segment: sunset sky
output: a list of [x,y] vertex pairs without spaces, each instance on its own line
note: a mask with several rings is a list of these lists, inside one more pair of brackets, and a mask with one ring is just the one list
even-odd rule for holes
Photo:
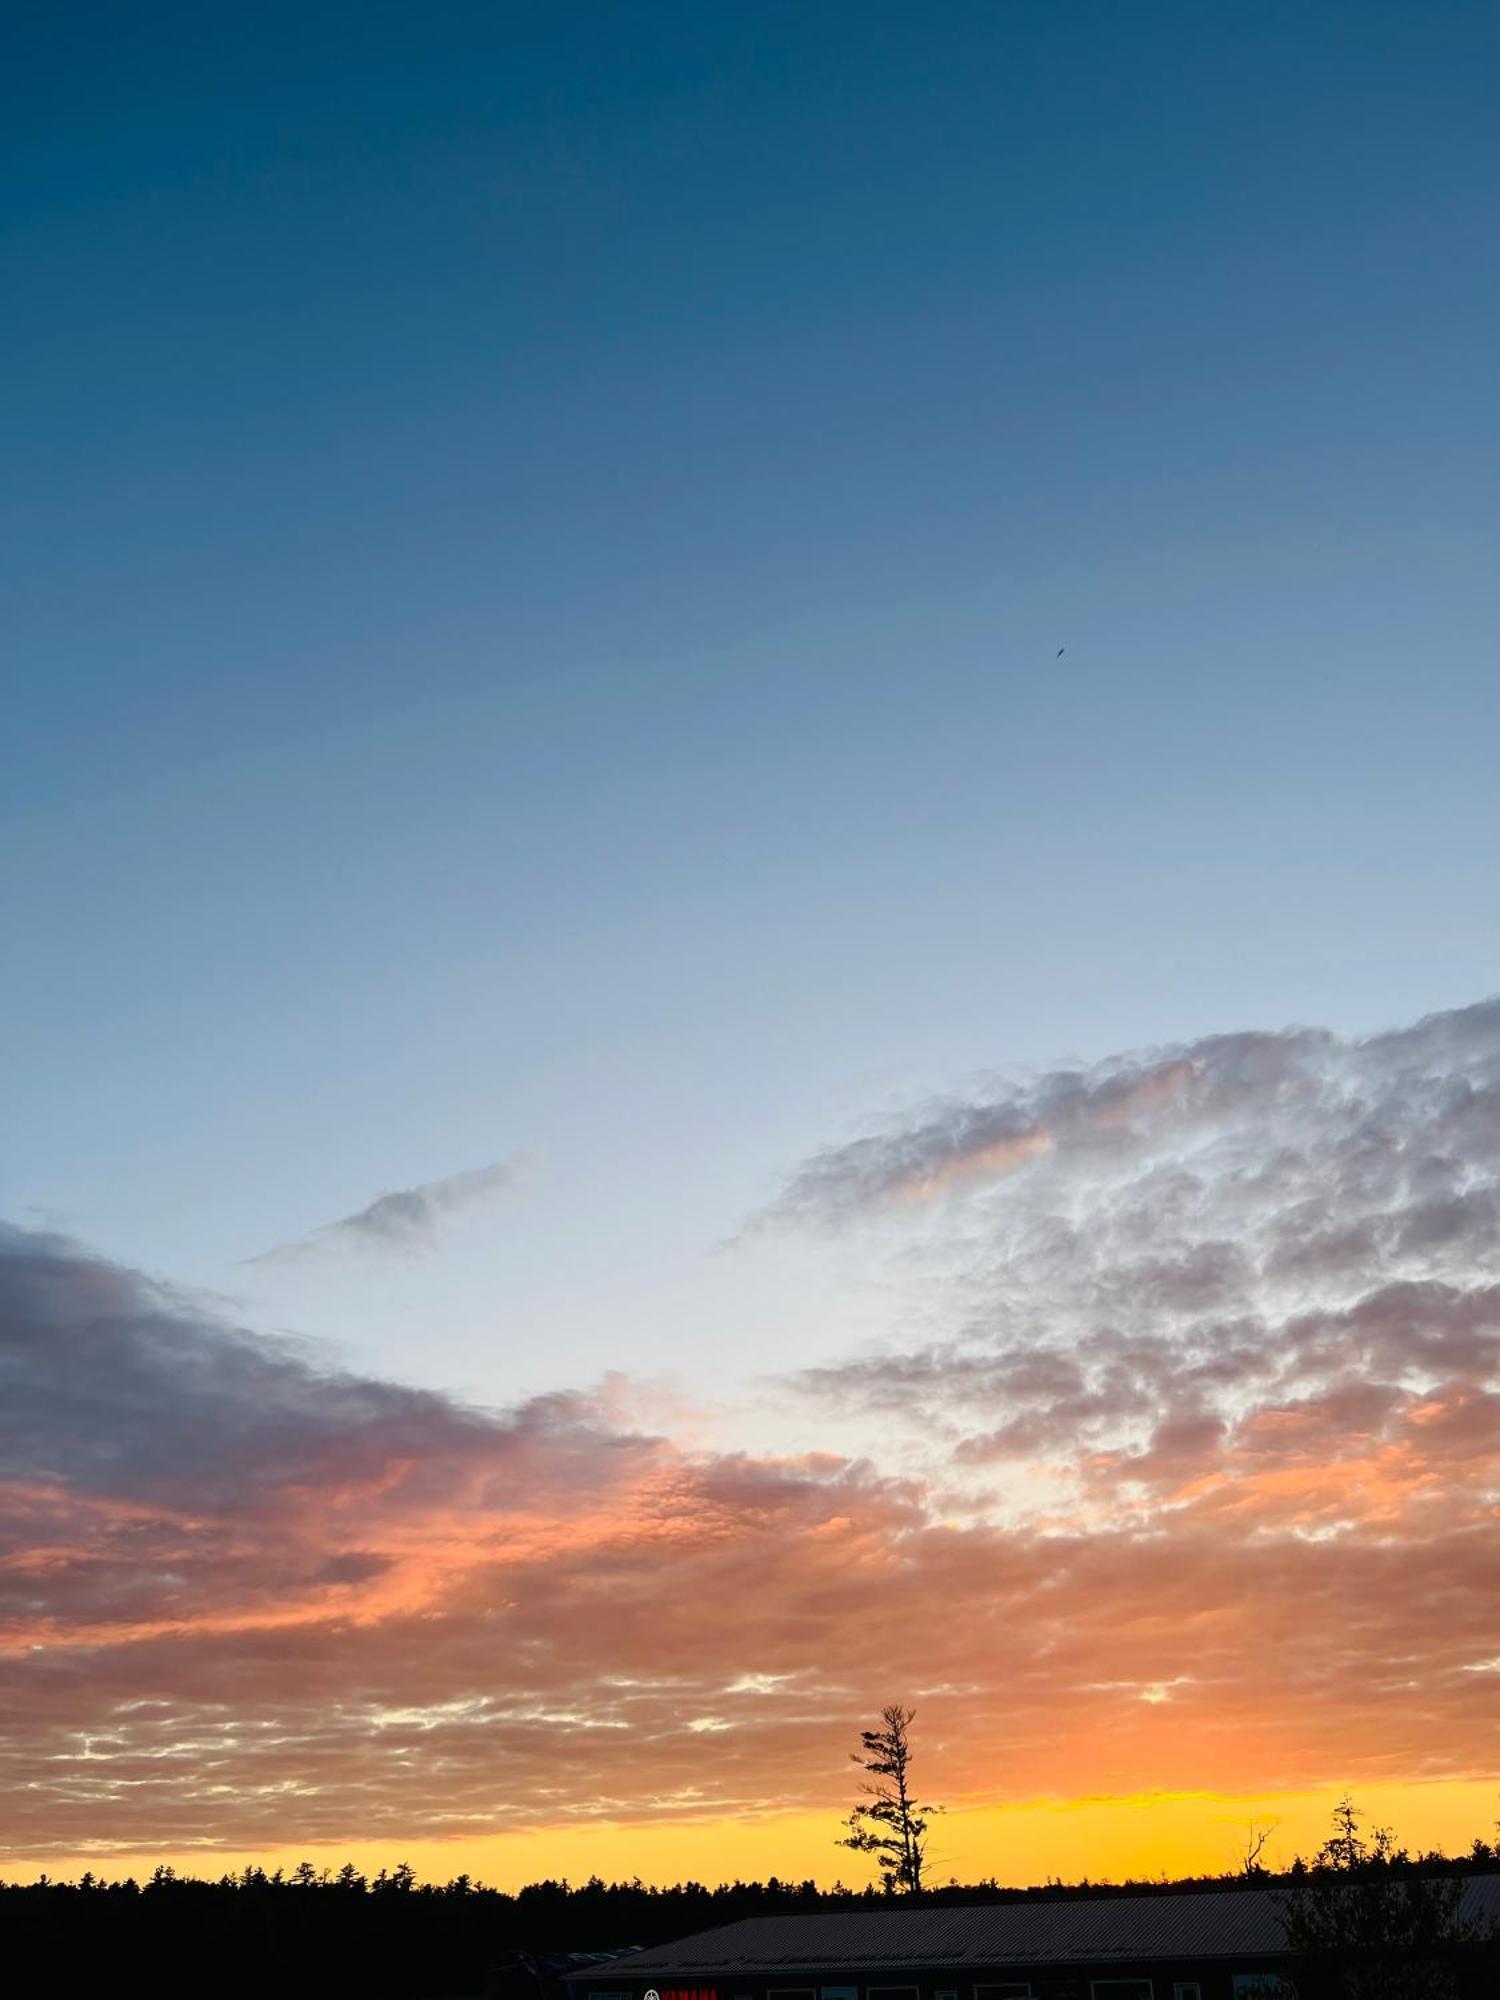
[[0,739],[0,1020],[7,1052],[0,1216],[0,1872],[410,1858],[424,1875],[861,1876],[835,1845],[858,1730],[885,1701],[910,1701],[939,1874],[1015,1879],[1227,1866],[1249,1819],[1279,1821],[1269,1859],[1312,1848],[1344,1787],[1411,1842],[1465,1845],[1500,1819],[1500,663],[1496,663],[1497,13],[1481,4],[483,5],[329,7],[26,9],[4,73],[4,716]]

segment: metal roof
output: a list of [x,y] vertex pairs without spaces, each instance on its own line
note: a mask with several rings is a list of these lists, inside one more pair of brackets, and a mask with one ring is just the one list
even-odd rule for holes
[[[913,1973],[920,1969],[1000,1968],[1040,1963],[1257,1956],[1285,1951],[1277,1889],[1247,1888],[939,1907],[752,1918],[633,1954],[610,1969],[633,1982],[686,1983],[707,1976],[816,1974],[834,1968]],[[1500,1923],[1500,1875],[1468,1878],[1464,1902],[1465,1915]]]

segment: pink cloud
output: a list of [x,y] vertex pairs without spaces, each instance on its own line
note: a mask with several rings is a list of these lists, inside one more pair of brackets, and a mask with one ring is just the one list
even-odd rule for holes
[[[494,1416],[381,1383],[322,1374],[66,1247],[17,1236],[6,1242],[7,1461],[23,1473],[0,1490],[0,1766],[13,1854],[461,1833],[606,1815],[642,1817],[844,1804],[850,1727],[894,1688],[921,1701],[931,1784],[957,1800],[1133,1788],[1242,1787],[1482,1769],[1496,1730],[1474,1662],[1494,1657],[1499,1622],[1496,1396],[1467,1378],[1424,1390],[1342,1384],[1255,1407],[1232,1426],[1200,1412],[1148,1350],[1112,1358],[1167,1401],[1138,1458],[1079,1457],[1104,1502],[1091,1530],[944,1521],[928,1486],[837,1456],[702,1455],[627,1429],[590,1398],[552,1397]],[[1077,1451],[1079,1369],[1023,1353],[998,1370],[998,1391],[1059,1422],[1045,1449]]]

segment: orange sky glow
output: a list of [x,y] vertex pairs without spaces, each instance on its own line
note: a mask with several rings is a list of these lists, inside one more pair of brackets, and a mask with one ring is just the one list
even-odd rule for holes
[[[32,1860],[21,1875],[75,1876],[84,1871],[142,1878],[162,1862],[181,1873],[212,1876],[247,1863],[289,1871],[304,1859],[335,1871],[347,1860],[369,1875],[406,1860],[423,1880],[445,1881],[460,1873],[509,1891],[540,1879],[640,1879],[661,1885],[685,1880],[782,1879],[858,1882],[859,1866],[836,1849],[833,1812],[538,1828],[524,1833],[374,1843],[357,1838],[327,1845],[275,1845],[250,1851],[153,1849],[101,1858],[88,1852]],[[1233,1869],[1243,1853],[1247,1830],[1275,1824],[1263,1859],[1272,1868],[1314,1851],[1326,1836],[1334,1793],[1313,1791],[1244,1796],[1192,1794],[1021,1801],[1013,1806],[949,1813],[933,1842],[938,1878],[1031,1884],[1053,1879],[1145,1879]],[[1500,1788],[1489,1780],[1373,1785],[1361,1788],[1357,1801],[1374,1825],[1390,1825],[1411,1848],[1464,1851],[1475,1836],[1493,1839],[1500,1816]]]
[[[0,1515],[0,1685],[13,1723],[2,1743],[8,1873],[302,1859],[412,1862],[432,1875],[859,1876],[833,1845],[859,1728],[892,1699],[915,1706],[921,1787],[950,1808],[932,1843],[939,1872],[1022,1880],[1227,1867],[1244,1821],[1275,1819],[1282,1858],[1317,1846],[1331,1800],[1347,1787],[1406,1843],[1467,1847],[1500,1813],[1500,1275],[1490,1272],[1492,1103],[1453,1055],[1466,1033],[1488,1064],[1500,1010],[1479,1011],[1349,1058],[1341,1077],[1323,1039],[1269,1039],[1046,1084],[1035,1103],[983,1107],[812,1163],[786,1201],[849,1230],[899,1211],[951,1260],[945,1282],[979,1330],[833,1360],[777,1385],[787,1437],[818,1435],[821,1448],[736,1448],[732,1411],[715,1434],[642,1423],[623,1384],[540,1396],[499,1412],[314,1361],[55,1237],[9,1231],[3,1271],[17,1360]],[[921,1216],[888,1196],[927,1188]]]

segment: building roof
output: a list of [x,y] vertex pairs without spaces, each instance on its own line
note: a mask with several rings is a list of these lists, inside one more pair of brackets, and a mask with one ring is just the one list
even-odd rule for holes
[[[910,1974],[922,1968],[981,1969],[1025,1964],[1262,1956],[1286,1950],[1277,1889],[1249,1888],[1106,1896],[1065,1900],[1038,1899],[976,1906],[947,1906],[752,1918],[632,1954],[611,1968],[617,1976],[659,1984],[689,1983],[709,1977],[814,1974],[838,1968]],[[1464,1914],[1500,1924],[1500,1874],[1467,1879]]]

